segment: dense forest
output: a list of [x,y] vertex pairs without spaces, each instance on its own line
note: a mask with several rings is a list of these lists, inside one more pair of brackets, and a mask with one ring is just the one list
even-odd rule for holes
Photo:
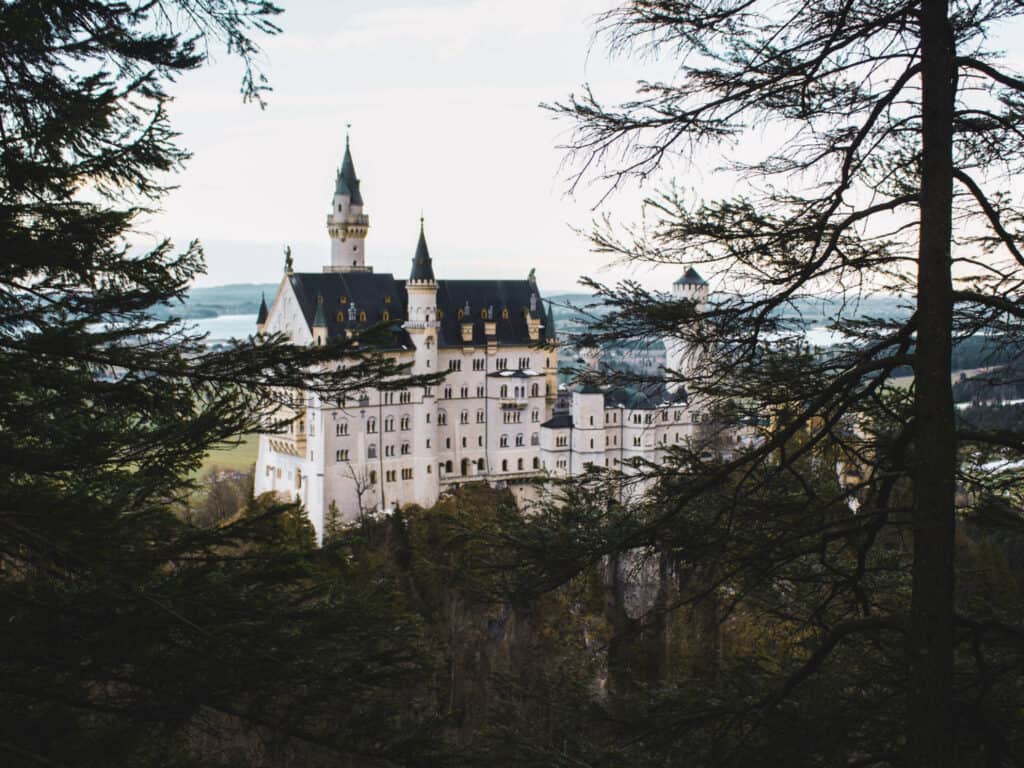
[[[248,311],[250,285],[215,297],[190,288],[205,269],[202,244],[161,241],[138,255],[129,238],[169,192],[167,179],[189,159],[168,109],[179,82],[222,49],[242,64],[241,97],[257,109],[270,96],[260,41],[280,33],[280,8],[265,0],[11,0],[0,6],[0,485],[0,757],[3,765],[169,768],[471,766],[797,766],[987,768],[1024,764],[1024,444],[1018,400],[1024,293],[1020,212],[1000,184],[1021,171],[1024,81],[987,42],[1024,11],[1014,0],[630,1],[597,19],[597,37],[612,54],[669,60],[677,78],[645,81],[622,105],[604,103],[592,85],[546,108],[573,126],[566,150],[578,182],[656,181],[638,227],[602,215],[589,236],[595,253],[639,266],[692,264],[735,287],[706,301],[585,280],[589,305],[569,342],[579,348],[665,338],[694,350],[683,369],[665,371],[665,382],[708,416],[689,443],[664,447],[658,460],[535,480],[532,504],[519,509],[508,488],[466,483],[433,506],[367,513],[347,526],[329,515],[321,545],[299,501],[252,493],[252,475],[198,471],[206,455],[255,432],[287,429],[301,393],[335,400],[368,391],[436,387],[444,374],[420,376],[378,351],[379,329],[302,348],[275,334],[209,347],[176,318],[192,294],[197,312]],[[758,182],[733,196],[699,200],[679,191],[666,160],[742,142],[760,155],[728,170]],[[789,333],[828,319],[848,342],[823,356]],[[776,149],[751,140],[750,127],[772,124],[788,138]],[[845,313],[871,285],[900,304],[863,302],[864,313]],[[955,367],[996,369],[953,385]],[[583,372],[588,388],[610,383],[600,370]],[[912,388],[892,381],[910,369]]]

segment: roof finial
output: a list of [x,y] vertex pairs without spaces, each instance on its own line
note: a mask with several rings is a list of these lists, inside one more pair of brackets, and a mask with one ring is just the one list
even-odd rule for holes
[[350,147],[349,146],[349,136],[351,127],[351,123],[346,123],[346,148]]
[[424,216],[423,209],[421,209],[420,221],[421,227],[421,234],[424,230]]

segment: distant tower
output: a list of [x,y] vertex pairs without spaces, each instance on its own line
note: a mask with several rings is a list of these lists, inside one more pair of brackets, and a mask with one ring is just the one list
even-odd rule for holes
[[258,311],[257,322],[257,333],[261,335],[265,333],[268,316],[268,308],[265,299],[265,294],[261,294],[261,303]]
[[331,264],[323,268],[325,272],[373,271],[365,265],[365,241],[369,226],[369,217],[363,213],[363,202],[351,155],[348,136],[346,136],[346,145],[344,157],[336,178],[332,210],[327,219],[327,227],[331,240]]
[[[678,279],[673,283],[672,290],[673,299],[677,301],[687,300],[694,303],[696,311],[703,312],[706,307],[709,289],[708,284],[692,266]],[[701,350],[691,349],[678,338],[672,337],[665,340],[667,369],[688,378],[692,376],[700,356]],[[668,387],[674,391],[681,386],[681,382],[672,382]]]

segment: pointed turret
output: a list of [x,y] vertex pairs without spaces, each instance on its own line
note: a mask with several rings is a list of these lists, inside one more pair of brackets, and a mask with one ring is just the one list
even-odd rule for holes
[[261,303],[258,311],[257,324],[258,332],[262,332],[268,317],[268,308],[265,299],[265,294],[261,294]]
[[314,344],[319,345],[323,345],[326,341],[328,331],[327,327],[326,314],[324,308],[324,298],[322,294],[318,294],[317,306],[312,325]]
[[350,197],[350,205],[363,206],[359,185],[359,181],[355,172],[349,142],[349,138],[346,134],[346,146],[342,164],[337,174],[335,190],[335,196],[346,195]]
[[326,272],[372,271],[365,263],[365,241],[369,226],[369,218],[363,211],[363,201],[360,191],[360,183],[355,172],[348,136],[346,136],[346,144],[344,156],[341,166],[337,173],[331,213],[327,216],[327,229],[332,242],[331,249],[331,263],[324,268]]
[[547,314],[545,322],[545,337],[549,343],[556,341],[556,329],[552,303],[548,302]]
[[417,247],[412,263],[412,268],[409,276],[410,281],[434,282],[435,278],[432,266],[432,262],[425,238],[424,225],[423,217],[420,221],[421,225]]

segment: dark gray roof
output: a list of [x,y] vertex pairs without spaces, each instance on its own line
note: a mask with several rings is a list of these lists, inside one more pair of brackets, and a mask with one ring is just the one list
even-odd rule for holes
[[342,164],[336,178],[335,195],[349,195],[351,205],[363,205],[363,200],[360,192],[359,181],[356,176],[350,150],[348,137],[346,137],[346,146]]
[[[296,295],[307,324],[311,329],[316,319],[319,295],[324,297],[323,312],[329,337],[351,330],[358,330],[383,322],[385,311],[393,325],[391,338],[385,349],[413,348],[413,340],[401,325],[407,318],[408,295],[405,282],[387,273],[355,272],[329,273],[292,273],[287,277]],[[525,280],[437,280],[437,306],[440,311],[438,344],[444,347],[464,347],[461,326],[465,320],[473,323],[472,346],[485,346],[484,320],[480,311],[492,311],[498,345],[529,346],[543,342],[530,339],[527,321],[531,293],[537,289]],[[461,320],[457,314],[469,304],[470,314]],[[349,311],[354,302],[356,309],[352,320]],[[365,312],[365,321],[357,320]],[[503,317],[503,310],[507,310],[508,318]]]
[[[366,272],[342,273],[293,273],[287,277],[297,298],[307,324],[311,328],[315,324],[318,306],[322,308],[329,338],[341,334],[346,330],[362,330],[385,321],[386,312],[391,323],[390,337],[381,347],[388,349],[413,348],[412,340],[400,324],[404,321],[407,301],[404,282],[395,280],[392,275]],[[323,296],[323,305],[318,304],[318,296]],[[356,312],[349,312],[354,303]],[[366,319],[360,320],[360,314]]]
[[573,425],[573,420],[571,414],[566,412],[556,414],[550,419],[541,424],[542,428],[556,429],[567,428],[571,428]]
[[548,301],[547,315],[545,321],[545,338],[548,343],[556,341],[556,329],[553,311],[553,305]]
[[[516,345],[528,345],[540,343],[543,337],[535,341],[530,339],[526,317],[530,314],[530,295],[537,289],[525,280],[438,280],[438,307],[441,311],[439,338],[439,346],[458,347],[465,345],[462,339],[462,326],[464,322],[473,322],[472,345],[485,345],[484,323],[493,320],[496,327],[496,337],[499,344]],[[464,317],[459,317],[459,310],[463,310]],[[482,312],[487,312],[488,318],[482,317]],[[503,310],[507,311],[507,317],[503,316]],[[467,305],[470,312],[465,313]]]
[[674,282],[674,285],[707,285],[706,282],[694,268],[690,267],[686,271],[683,276],[678,279]]
[[426,243],[423,225],[423,219],[421,218],[421,227],[417,247],[413,260],[409,280],[432,281],[435,279],[430,254]]
[[261,303],[258,311],[257,322],[258,325],[262,325],[266,323],[268,315],[268,310],[265,299],[265,294],[261,294]]

